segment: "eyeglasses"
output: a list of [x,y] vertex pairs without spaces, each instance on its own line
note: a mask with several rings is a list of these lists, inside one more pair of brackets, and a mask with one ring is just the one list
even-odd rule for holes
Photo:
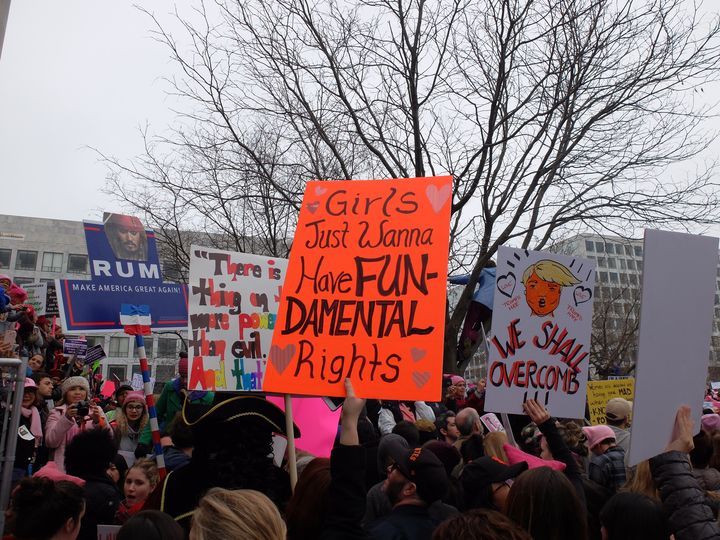
[[143,410],[145,406],[141,405],[127,405],[126,408],[128,410]]

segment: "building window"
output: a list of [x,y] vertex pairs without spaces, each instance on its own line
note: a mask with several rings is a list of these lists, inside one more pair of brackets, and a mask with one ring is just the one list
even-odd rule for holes
[[109,365],[106,379],[111,380],[117,382],[126,382],[127,380],[126,376],[127,372],[127,365]]
[[103,336],[86,336],[87,344],[88,348],[92,347],[96,345],[101,345],[104,349],[105,343],[105,337]]
[[[151,337],[147,337],[144,339],[145,353],[148,359],[153,357],[153,345],[154,341]],[[137,351],[137,347],[134,343],[133,353],[136,358],[138,356]]]
[[0,249],[0,268],[5,269],[9,268],[11,259],[12,250],[8,249]]
[[621,258],[619,260],[620,269],[626,270],[627,268],[626,262],[625,259]]
[[16,284],[21,286],[27,284],[35,283],[35,280],[32,278],[22,277],[18,277],[13,280]]
[[642,261],[638,261],[636,262],[637,268],[640,271],[644,270],[643,269],[643,263]]
[[170,381],[174,377],[175,373],[175,365],[156,365],[156,383],[159,382],[165,383]]
[[636,257],[642,257],[643,253],[643,251],[642,246],[634,246],[634,252]]
[[625,245],[624,248],[625,253],[627,256],[631,256],[633,255],[633,251],[632,246],[628,245]]
[[611,254],[615,253],[614,246],[615,245],[611,243],[607,243],[605,244],[606,252],[610,254]]
[[62,272],[63,253],[44,252],[42,260],[42,268],[41,266],[43,272]]
[[591,252],[595,251],[594,248],[594,242],[592,241],[586,240],[585,243],[586,251]]
[[605,252],[604,245],[602,242],[595,242],[596,247],[596,251],[599,253],[601,253]]
[[608,281],[608,272],[604,271],[600,271],[602,272],[599,272],[600,280],[601,283],[607,283]]
[[177,340],[173,338],[158,338],[157,357],[160,358],[174,358],[177,353]]
[[628,275],[624,273],[620,273],[620,279],[621,283],[626,284],[628,284]]
[[109,356],[114,357],[127,357],[129,352],[129,338],[125,337],[111,337],[109,347]]
[[67,272],[70,273],[82,274],[87,273],[88,259],[86,255],[70,254],[68,257],[67,268]]
[[628,259],[627,262],[627,268],[630,270],[634,270],[636,269],[636,265],[634,260],[630,259]]
[[636,285],[638,284],[638,279],[636,275],[634,274],[630,274],[629,276],[630,282],[631,284]]
[[599,256],[597,259],[597,262],[599,266],[603,266],[603,267],[607,266],[606,259],[607,258],[603,256]]
[[613,269],[617,268],[617,266],[616,259],[612,257],[608,257],[608,267]]
[[614,272],[610,272],[609,274],[610,282],[613,283],[618,283],[619,281],[618,273]]
[[15,266],[17,270],[30,270],[35,271],[37,266],[37,251],[31,251],[19,250],[17,253],[16,265]]

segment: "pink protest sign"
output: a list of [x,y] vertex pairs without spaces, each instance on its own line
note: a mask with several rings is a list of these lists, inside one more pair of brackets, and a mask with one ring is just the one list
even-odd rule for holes
[[[295,439],[296,447],[318,457],[329,457],[336,437],[341,410],[330,411],[322,398],[310,398],[292,397],[292,408],[294,421],[302,433],[301,437]],[[284,399],[280,397],[268,396],[268,400],[284,410]]]

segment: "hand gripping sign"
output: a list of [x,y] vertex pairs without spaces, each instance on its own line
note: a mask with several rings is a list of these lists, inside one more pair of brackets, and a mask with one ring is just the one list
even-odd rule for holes
[[289,263],[263,387],[264,391],[325,396],[345,396],[343,380],[350,377],[359,395],[383,399],[439,401],[441,386],[450,208],[452,196],[451,176],[394,180],[308,182],[306,189]]

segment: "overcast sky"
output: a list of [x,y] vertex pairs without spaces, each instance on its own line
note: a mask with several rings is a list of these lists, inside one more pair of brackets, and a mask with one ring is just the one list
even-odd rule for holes
[[[12,185],[19,194],[1,211],[8,214],[77,220],[102,218],[102,210],[120,210],[118,202],[102,192],[108,170],[88,146],[94,147],[127,161],[142,151],[140,129],[148,123],[150,134],[163,133],[174,120],[173,99],[165,95],[170,86],[162,79],[178,72],[165,47],[151,39],[152,21],[128,1],[99,2],[95,0],[12,0],[0,65],[0,186]],[[194,4],[193,0],[155,0],[146,3],[171,30],[177,29],[170,14],[175,9],[186,15]],[[691,163],[674,170],[674,174],[694,174],[697,165]],[[720,152],[719,140],[705,156],[715,158]],[[717,99],[716,92],[710,91],[708,98]],[[717,6],[707,6],[717,12]]]
[[[18,195],[1,211],[8,214],[67,219],[101,219],[101,209],[118,209],[118,203],[102,192],[107,171],[94,152],[85,147],[92,146],[125,160],[142,151],[139,129],[149,122],[151,131],[160,132],[173,121],[172,100],[166,97],[167,84],[161,79],[176,72],[166,50],[150,37],[151,20],[126,1],[100,2],[90,0],[59,2],[55,0],[13,0],[11,5],[0,65],[0,183],[5,186],[9,183]],[[183,10],[191,1],[152,0],[152,7],[157,13],[168,14],[176,3]]]

